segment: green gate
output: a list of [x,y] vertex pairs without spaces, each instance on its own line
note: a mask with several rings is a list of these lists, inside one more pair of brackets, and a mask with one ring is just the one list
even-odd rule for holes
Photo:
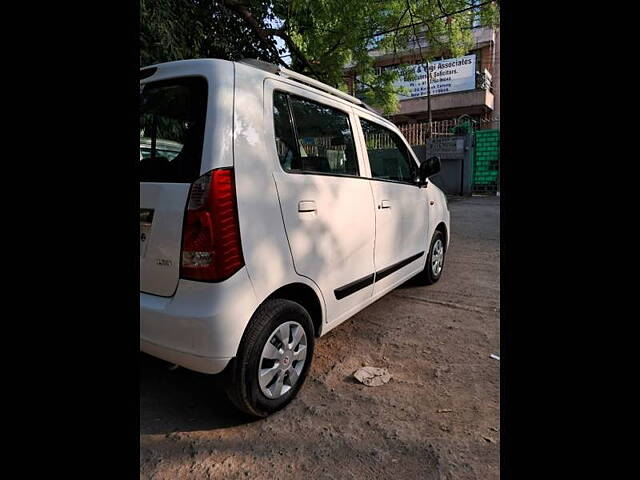
[[473,175],[473,193],[495,193],[499,191],[499,168],[500,146],[500,132],[497,128],[496,129],[480,130],[475,131],[475,145]]

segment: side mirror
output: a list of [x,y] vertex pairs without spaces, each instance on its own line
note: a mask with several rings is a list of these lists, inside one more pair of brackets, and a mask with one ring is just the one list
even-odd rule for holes
[[441,170],[441,164],[439,156],[433,156],[421,163],[419,171],[419,181],[420,185],[426,185],[428,178],[440,172]]

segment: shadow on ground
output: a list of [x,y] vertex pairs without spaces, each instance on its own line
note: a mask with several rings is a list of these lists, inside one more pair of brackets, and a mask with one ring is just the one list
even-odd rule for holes
[[140,434],[165,434],[175,432],[181,432],[222,429],[253,422],[254,418],[236,411],[227,398],[221,386],[220,377],[196,373],[182,368],[170,371],[170,364],[140,352],[139,358],[140,400]]

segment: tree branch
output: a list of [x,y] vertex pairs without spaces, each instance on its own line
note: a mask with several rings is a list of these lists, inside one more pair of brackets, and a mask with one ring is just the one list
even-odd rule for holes
[[[368,87],[370,91],[374,92],[379,91],[384,91],[384,87],[373,85],[363,81],[355,77],[354,76],[354,80],[362,85]],[[402,94],[399,88],[392,88],[391,93],[397,95],[398,95]]]
[[356,77],[354,77],[355,81],[367,87],[372,91],[375,91],[379,89],[381,87],[377,87],[361,80]]
[[[433,22],[440,19],[448,17],[452,17],[458,14],[490,4],[495,2],[498,0],[487,0],[483,2],[466,8],[451,12],[447,15],[432,18],[429,22]],[[392,29],[381,31],[375,32],[371,35],[363,38],[369,38],[381,35],[385,35],[393,32],[397,30],[400,30],[408,28],[412,28],[416,26],[425,23],[429,23],[426,21],[422,21],[414,24],[413,22],[410,24],[398,27],[397,29]]]
[[285,29],[284,25],[283,28],[276,35],[283,39],[289,49],[296,58],[300,60],[311,73],[317,78],[319,77],[314,67],[302,52],[293,41],[289,35],[284,29]]
[[450,14],[446,12],[441,2],[441,0],[437,0],[437,2],[442,13],[443,14],[447,16],[451,15]]
[[343,41],[343,37],[341,36],[340,36],[337,42],[331,47],[327,50],[325,51],[323,56],[327,56],[331,54],[341,45]]
[[286,63],[279,58],[279,53],[273,40],[268,35],[273,34],[272,29],[264,29],[253,16],[246,6],[235,0],[215,0],[221,5],[225,7],[240,17],[249,27],[265,47],[274,54],[274,56],[281,65],[286,66]]
[[312,64],[293,41],[286,30],[286,20],[281,28],[274,29],[274,28],[265,29],[259,23],[244,4],[236,0],[215,0],[219,3],[240,17],[249,27],[266,48],[273,53],[278,62],[283,66],[289,66],[281,59],[275,43],[271,36],[277,36],[283,39],[293,56],[302,62],[305,67],[310,71],[313,76],[320,78]]
[[431,26],[430,27],[431,20],[426,20],[414,12],[414,17],[418,18],[426,27],[429,33],[429,45],[436,44],[440,51],[441,52],[446,51],[447,47],[433,32]]
[[398,33],[399,28],[402,21],[409,10],[408,5],[407,7],[400,17],[396,25],[396,28],[394,33],[393,42],[393,47],[394,61],[397,56],[397,45],[396,41]]

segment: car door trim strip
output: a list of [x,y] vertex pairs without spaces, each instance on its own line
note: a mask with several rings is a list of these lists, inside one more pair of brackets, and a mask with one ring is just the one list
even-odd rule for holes
[[384,278],[415,261],[423,256],[425,252],[423,251],[386,268],[385,268],[367,276],[345,285],[334,290],[334,294],[337,300],[340,300],[362,289],[367,287]]

